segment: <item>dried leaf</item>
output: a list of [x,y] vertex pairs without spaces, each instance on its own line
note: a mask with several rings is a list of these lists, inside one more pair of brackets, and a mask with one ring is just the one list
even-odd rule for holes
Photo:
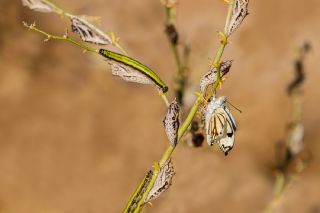
[[[200,82],[200,90],[202,94],[205,94],[208,87],[210,85],[214,84],[217,78],[217,71],[216,67],[213,67],[210,71],[203,76]],[[220,70],[220,76],[221,78],[226,75],[229,71],[231,67],[232,63],[232,60],[227,60],[229,61],[222,62]]]
[[233,13],[227,29],[227,36],[229,36],[237,29],[248,14],[248,8],[249,0],[235,0],[233,11]]
[[53,8],[48,4],[47,3],[40,0],[22,0],[23,7],[24,6],[28,7],[32,10],[40,12],[47,12],[45,13],[53,12]]
[[179,126],[179,115],[180,107],[177,101],[175,99],[169,106],[167,112],[167,113],[163,121],[163,122],[167,136],[171,145],[171,146],[175,147],[177,143],[178,132]]
[[72,24],[71,27],[73,32],[77,33],[81,38],[82,40],[86,42],[95,44],[100,45],[107,45],[112,43],[112,42],[111,38],[110,38],[98,29],[96,28],[91,24],[85,20],[79,17],[73,17],[71,20]]
[[145,200],[145,203],[149,202],[157,198],[170,187],[172,183],[172,179],[175,173],[171,159],[161,168],[161,169],[156,179],[154,184]]
[[112,73],[113,75],[121,77],[124,80],[128,82],[133,82],[143,84],[154,84],[152,80],[147,77],[143,74],[137,71],[131,67],[123,64],[119,62],[117,62],[113,60],[108,60],[109,63],[111,67]]

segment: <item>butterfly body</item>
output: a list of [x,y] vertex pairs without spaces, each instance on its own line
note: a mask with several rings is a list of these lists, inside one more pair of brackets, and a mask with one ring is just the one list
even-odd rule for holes
[[219,144],[221,150],[227,155],[229,151],[233,148],[235,137],[236,125],[235,120],[226,105],[226,98],[227,97],[223,96],[216,99],[215,98],[209,102],[207,107],[205,111],[205,117],[204,115],[205,122],[205,126],[208,144],[211,146],[215,143]]

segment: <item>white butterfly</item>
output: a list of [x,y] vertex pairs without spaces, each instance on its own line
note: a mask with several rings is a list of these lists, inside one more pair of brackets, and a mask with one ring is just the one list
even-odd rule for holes
[[208,104],[204,114],[206,134],[207,134],[207,141],[210,146],[217,142],[219,145],[221,150],[222,150],[226,156],[233,147],[235,141],[235,137],[236,125],[235,120],[226,105],[226,98],[227,97],[223,96],[218,98],[213,98]]

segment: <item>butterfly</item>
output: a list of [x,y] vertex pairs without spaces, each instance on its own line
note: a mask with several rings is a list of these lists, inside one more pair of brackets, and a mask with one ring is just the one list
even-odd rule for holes
[[220,148],[226,156],[233,147],[235,140],[235,132],[237,128],[235,120],[226,105],[226,98],[227,97],[223,96],[218,98],[213,98],[208,104],[206,108],[204,113],[205,127],[207,137],[207,141],[210,147],[215,143],[218,143]]

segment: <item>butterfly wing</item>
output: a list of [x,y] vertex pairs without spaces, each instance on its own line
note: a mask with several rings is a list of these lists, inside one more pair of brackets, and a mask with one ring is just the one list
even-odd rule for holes
[[226,123],[225,127],[226,133],[224,137],[219,140],[219,145],[220,149],[224,152],[225,155],[228,155],[228,152],[233,148],[235,140],[235,131],[232,127],[232,124],[229,119],[226,119]]

